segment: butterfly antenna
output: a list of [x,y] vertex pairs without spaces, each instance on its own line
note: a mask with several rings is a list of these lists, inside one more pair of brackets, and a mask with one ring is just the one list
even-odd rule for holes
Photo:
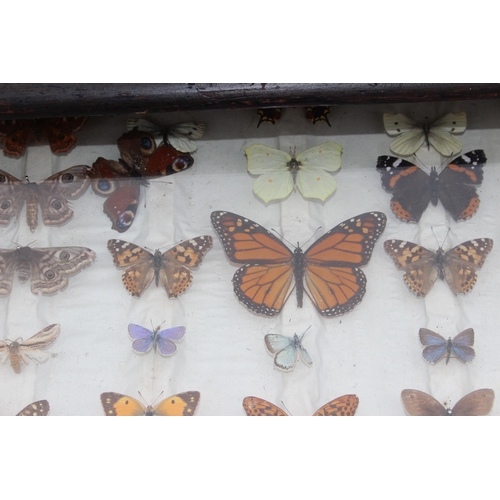
[[158,400],[159,400],[162,395],[163,395],[164,391],[161,391],[161,392],[154,401],[151,406],[154,406]]
[[443,248],[441,247],[445,245],[444,244],[450,232],[451,228],[449,227],[445,237],[443,240],[443,244],[441,246],[438,239],[436,235],[432,226],[431,225],[431,229],[433,233],[433,235],[434,235],[438,245],[438,248]]
[[286,412],[290,415],[292,415],[291,413],[286,406],[282,400],[281,403],[284,408],[285,408]]

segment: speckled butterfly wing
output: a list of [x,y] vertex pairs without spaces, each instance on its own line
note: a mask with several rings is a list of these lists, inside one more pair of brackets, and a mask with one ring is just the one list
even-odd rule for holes
[[487,415],[491,411],[494,401],[494,391],[490,389],[482,389],[471,392],[459,400],[452,409],[446,409],[441,403],[431,396],[421,391],[406,389],[401,394],[404,406],[407,413],[412,416],[445,416],[449,415],[460,416],[482,416]]
[[[359,403],[359,398],[355,395],[344,395],[327,403],[315,412],[312,416],[354,416],[356,410]],[[257,397],[246,397],[243,401],[243,407],[248,416],[289,416],[283,410],[272,403]]]
[[144,291],[151,283],[154,277],[157,287],[160,282],[168,294],[169,298],[175,298],[189,288],[193,279],[190,269],[194,269],[200,266],[206,252],[212,247],[213,241],[212,236],[200,236],[180,243],[163,253],[156,249],[154,254],[134,244],[121,240],[110,239],[107,246],[113,257],[115,265],[119,268],[126,268],[122,275],[122,280],[126,288],[133,296],[140,297]]
[[32,136],[34,127],[34,120],[5,120],[0,122],[0,136],[2,136],[2,142],[4,145],[3,151],[6,156],[16,157],[21,157],[25,151],[29,141]]
[[60,118],[52,118],[44,121],[44,131],[48,139],[50,147],[53,153],[60,154],[68,152],[76,145],[77,139],[75,133],[79,131],[83,127],[87,120],[87,117],[64,117]]
[[396,264],[397,268],[404,271],[404,280],[409,289],[418,296],[424,296],[429,292],[437,278],[445,279],[455,295],[459,293],[465,294],[471,291],[477,280],[477,274],[475,270],[482,267],[486,257],[493,247],[493,240],[485,238],[463,242],[445,253],[441,248],[436,252],[431,251],[417,244],[401,240],[387,240],[384,244],[384,249]]
[[245,397],[243,400],[243,407],[245,411],[248,416],[288,416],[286,412],[277,406],[263,399],[256,397]]
[[26,199],[25,192],[23,188],[23,182],[10,174],[0,169],[0,225],[8,225],[12,217],[18,217],[22,209]]
[[19,412],[16,416],[46,416],[50,410],[50,406],[48,400],[39,400],[28,405]]
[[35,294],[50,294],[63,289],[68,285],[69,277],[77,273],[82,269],[92,264],[96,255],[90,248],[72,246],[74,247],[56,247],[42,248],[20,247],[14,250],[0,249],[0,295],[6,295],[10,293],[12,287],[14,272],[17,268],[18,280],[23,283],[30,279],[31,283],[31,291]]
[[199,403],[200,395],[199,391],[189,391],[170,396],[153,406],[145,406],[135,398],[114,392],[106,392],[101,394],[101,402],[106,416],[193,416]]
[[11,365],[15,373],[21,373],[21,361],[28,365],[30,359],[39,362],[46,360],[48,356],[42,349],[51,345],[56,339],[60,332],[60,324],[51,324],[25,341],[21,338],[14,341],[0,341],[0,360],[4,361],[9,357]]
[[365,213],[347,220],[332,229],[311,245],[305,253],[297,246],[294,254],[270,232],[255,222],[230,212],[213,212],[211,215],[212,223],[222,242],[227,256],[232,262],[246,264],[235,273],[233,280],[234,290],[239,300],[252,311],[269,316],[273,316],[279,314],[292,291],[294,280],[297,291],[297,306],[301,308],[304,289],[322,316],[329,317],[347,313],[360,302],[365,292],[366,280],[364,273],[356,266],[366,264],[370,259],[375,243],[385,228],[386,218],[384,214],[377,212]]
[[474,331],[471,327],[458,334],[452,341],[452,352],[454,356],[462,362],[465,363],[471,362],[475,356],[475,350],[471,347],[474,343]]
[[359,399],[356,395],[348,394],[337,398],[327,403],[315,412],[313,416],[354,416],[354,415],[359,404]]

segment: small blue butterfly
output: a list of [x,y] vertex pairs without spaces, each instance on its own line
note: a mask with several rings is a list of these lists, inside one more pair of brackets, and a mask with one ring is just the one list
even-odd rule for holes
[[308,352],[302,345],[302,339],[309,329],[310,327],[299,336],[295,333],[293,337],[290,337],[278,334],[269,334],[265,335],[265,344],[267,349],[270,353],[275,354],[274,361],[275,366],[285,371],[290,371],[294,369],[297,358],[297,350],[300,352],[301,358],[308,366],[312,366],[313,362]]
[[153,344],[155,352],[158,346],[158,348],[161,354],[166,356],[174,354],[176,352],[177,348],[173,340],[178,341],[184,337],[185,333],[185,326],[179,326],[163,330],[160,331],[160,326],[157,327],[152,331],[139,325],[133,324],[129,324],[128,328],[130,336],[134,339],[132,347],[136,352],[143,353],[147,353]]
[[475,356],[475,350],[471,347],[474,343],[474,330],[471,328],[465,330],[459,334],[452,340],[451,337],[447,340],[440,335],[428,329],[420,328],[419,335],[422,345],[426,346],[423,350],[422,355],[428,362],[433,364],[438,362],[446,355],[446,364],[448,364],[450,357],[455,357],[464,363],[471,362]]

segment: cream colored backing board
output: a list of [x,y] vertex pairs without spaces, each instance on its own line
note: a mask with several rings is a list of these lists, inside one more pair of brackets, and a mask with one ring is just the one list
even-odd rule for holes
[[[62,227],[39,226],[32,234],[25,221],[25,208],[18,221],[0,229],[0,248],[15,248],[12,242],[39,247],[75,245],[90,247],[98,254],[95,263],[70,279],[68,288],[52,296],[35,295],[15,278],[11,294],[0,298],[0,338],[28,338],[53,322],[62,324],[59,338],[46,350],[50,357],[43,364],[30,363],[15,375],[8,362],[0,366],[0,415],[13,415],[33,400],[48,399],[52,415],[103,415],[99,394],[111,390],[138,398],[138,390],[150,404],[163,391],[163,397],[191,389],[202,392],[197,415],[244,415],[242,401],[245,396],[258,396],[288,409],[293,415],[310,415],[326,402],[344,394],[354,393],[361,399],[356,415],[405,415],[400,395],[403,388],[419,389],[452,406],[464,395],[479,388],[492,388],[500,396],[500,309],[497,302],[500,292],[500,193],[500,100],[419,104],[347,106],[330,108],[331,129],[323,122],[312,125],[302,108],[285,109],[276,125],[259,122],[256,110],[164,114],[159,117],[163,123],[172,124],[191,120],[207,124],[190,170],[151,181],[148,189],[143,189],[135,221],[127,233],[116,233],[103,210],[103,200],[90,189],[73,203],[74,217]],[[345,316],[322,318],[306,295],[302,309],[297,308],[294,292],[278,317],[256,316],[237,300],[230,280],[238,267],[228,260],[209,219],[213,210],[232,211],[276,231],[292,243],[307,247],[319,236],[342,221],[368,211],[384,211],[388,223],[366,268],[367,288],[363,301]],[[389,154],[391,139],[384,131],[382,119],[384,111],[438,117],[453,111],[467,111],[467,131],[460,137],[464,152],[483,148],[488,159],[479,191],[481,205],[472,219],[457,223],[448,216],[441,205],[428,207],[418,225],[401,222],[390,210],[390,195],[383,190],[376,166],[378,156]],[[286,151],[296,146],[297,152],[331,139],[343,146],[342,168],[334,174],[339,187],[325,203],[306,200],[296,191],[285,200],[265,204],[252,193],[254,178],[247,173],[244,149],[256,142]],[[410,240],[435,251],[440,243],[446,250],[468,239],[490,237],[496,242],[470,295],[455,297],[446,283],[438,280],[426,298],[417,298],[404,286],[403,275],[384,251],[383,241],[393,238]],[[194,275],[192,287],[176,299],[168,299],[163,288],[151,285],[139,300],[128,293],[105,245],[110,238],[124,239],[150,249],[163,248],[199,235],[212,235],[215,243]],[[48,145],[30,146],[22,159],[10,159],[0,153],[0,168],[20,178],[36,181],[76,164],[92,164],[98,156],[118,160],[117,138],[125,131],[126,116],[109,118],[91,118],[78,135],[78,146],[65,156],[53,156]],[[418,332],[424,326],[448,338],[471,326],[475,331],[475,360],[466,366],[455,359],[432,366],[422,358]],[[130,322],[150,328],[163,322],[162,329],[183,324],[187,332],[175,355],[165,358],[152,352],[142,356],[133,351],[127,327]],[[315,363],[310,368],[299,360],[294,371],[287,373],[277,370],[264,344],[265,333],[299,334],[311,326],[303,342]],[[428,166],[442,164],[438,154],[421,148],[419,156]],[[500,415],[500,405],[497,401],[491,414]]]

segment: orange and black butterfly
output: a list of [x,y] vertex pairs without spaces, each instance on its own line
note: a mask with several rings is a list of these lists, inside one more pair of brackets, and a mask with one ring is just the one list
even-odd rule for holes
[[366,278],[362,270],[357,267],[369,262],[375,244],[386,226],[386,217],[384,213],[374,212],[365,213],[344,221],[326,233],[309,247],[305,252],[298,246],[292,251],[272,233],[253,221],[230,212],[216,211],[211,214],[212,223],[222,242],[228,258],[233,262],[245,265],[235,272],[233,279],[234,290],[239,300],[253,312],[270,316],[274,316],[280,313],[290,294],[296,288],[297,306],[302,307],[304,290],[322,316],[331,317],[344,314],[352,310],[364,297],[366,286]]
[[[339,397],[325,404],[314,413],[313,416],[354,416],[359,403],[359,399],[356,395],[348,394]],[[248,416],[289,416],[286,412],[277,406],[263,399],[256,397],[246,397],[243,401],[243,408]]]

